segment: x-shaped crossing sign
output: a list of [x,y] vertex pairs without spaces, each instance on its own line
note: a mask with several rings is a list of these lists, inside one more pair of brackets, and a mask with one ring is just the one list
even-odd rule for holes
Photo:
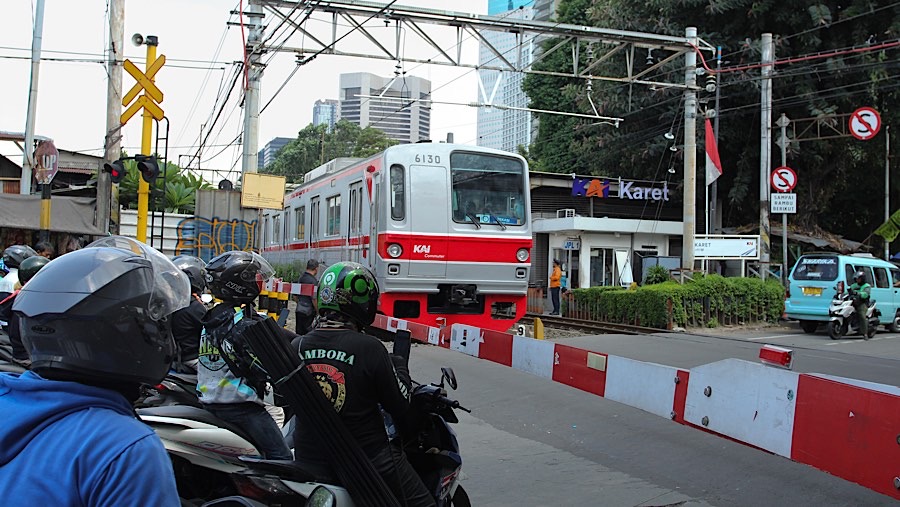
[[[123,107],[131,104],[121,116],[120,121],[123,125],[142,108],[149,112],[151,116],[158,120],[162,120],[165,112],[157,105],[164,100],[163,92],[157,87],[153,80],[158,71],[162,68],[165,62],[165,56],[161,55],[149,65],[146,72],[142,72],[134,63],[126,59],[123,66],[125,70],[135,78],[137,82],[132,87],[123,97],[122,102]],[[143,89],[144,94],[131,103]]]

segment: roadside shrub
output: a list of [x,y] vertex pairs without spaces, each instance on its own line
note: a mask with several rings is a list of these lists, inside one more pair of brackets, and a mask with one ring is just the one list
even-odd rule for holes
[[669,271],[663,266],[658,264],[649,267],[644,281],[644,285],[650,285],[663,283],[671,279]]

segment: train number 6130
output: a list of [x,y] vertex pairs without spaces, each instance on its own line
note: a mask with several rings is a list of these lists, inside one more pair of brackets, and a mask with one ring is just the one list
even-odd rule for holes
[[424,154],[416,154],[414,160],[417,163],[428,163],[441,164],[440,155]]

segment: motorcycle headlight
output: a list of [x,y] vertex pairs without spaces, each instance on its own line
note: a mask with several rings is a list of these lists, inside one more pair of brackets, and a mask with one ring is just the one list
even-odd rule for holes
[[529,257],[529,253],[528,249],[524,248],[521,248],[517,250],[516,254],[516,258],[519,262],[523,262],[527,261]]
[[388,255],[393,258],[399,258],[402,253],[402,247],[398,244],[392,243],[388,245],[387,250]]

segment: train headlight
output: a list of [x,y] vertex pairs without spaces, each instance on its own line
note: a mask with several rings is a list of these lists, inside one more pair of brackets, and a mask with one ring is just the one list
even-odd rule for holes
[[388,245],[387,250],[388,255],[393,258],[399,258],[402,253],[402,247],[398,244],[392,243]]
[[525,248],[519,248],[516,253],[516,257],[519,262],[524,262],[528,260],[529,258],[529,250]]

